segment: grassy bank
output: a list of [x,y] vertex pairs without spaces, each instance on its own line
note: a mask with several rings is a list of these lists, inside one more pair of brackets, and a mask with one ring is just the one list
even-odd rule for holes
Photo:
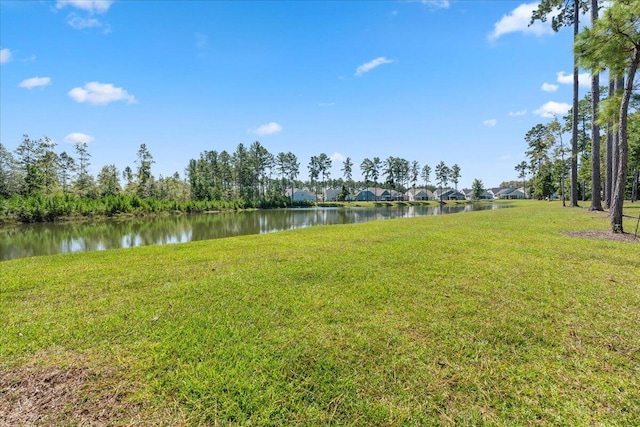
[[[550,202],[517,202],[512,209],[303,229],[298,231],[181,244],[24,259],[0,263],[0,413],[0,422],[32,424],[197,425],[638,425],[640,421],[640,249],[639,243],[576,238],[563,235],[564,231],[607,230],[607,216]],[[636,221],[628,219],[625,229],[634,229]]]

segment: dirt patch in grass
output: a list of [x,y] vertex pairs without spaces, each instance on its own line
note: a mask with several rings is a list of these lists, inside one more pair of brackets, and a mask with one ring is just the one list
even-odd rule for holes
[[95,426],[113,425],[114,420],[124,421],[129,425],[145,425],[144,421],[140,420],[141,408],[125,401],[123,392],[107,371],[103,373],[96,373],[85,367],[21,367],[19,368],[0,371],[0,426],[88,425]]
[[566,232],[562,234],[572,237],[605,240],[623,241],[633,243],[640,244],[640,235],[636,237],[634,233],[614,233],[608,230],[585,230],[581,231],[576,231]]

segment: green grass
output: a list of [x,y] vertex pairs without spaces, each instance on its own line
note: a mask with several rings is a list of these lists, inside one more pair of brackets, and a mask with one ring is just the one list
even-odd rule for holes
[[[557,203],[524,201],[509,209],[305,229],[295,231],[182,244],[33,258],[0,263],[0,370],[9,371],[28,366],[40,371],[50,367],[82,367],[93,373],[80,391],[85,398],[71,405],[92,408],[92,400],[116,397],[121,409],[111,412],[110,424],[259,425],[634,425],[640,424],[640,243],[567,237],[563,231],[608,229],[607,215],[562,207]],[[78,425],[70,407],[62,424]],[[639,209],[632,205],[624,213],[637,218]],[[636,221],[630,218],[624,228],[632,232]]]

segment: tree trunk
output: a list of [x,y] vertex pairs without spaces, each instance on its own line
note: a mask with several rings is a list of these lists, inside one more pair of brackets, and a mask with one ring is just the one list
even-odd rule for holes
[[600,167],[601,163],[600,154],[600,128],[596,122],[597,118],[599,99],[599,76],[595,74],[592,78],[592,160],[592,170],[591,174],[592,182],[592,194],[590,210],[593,211],[603,211],[601,190],[602,192],[601,172]]
[[[592,105],[592,154],[591,152],[592,170],[591,174],[592,182],[592,190],[591,205],[589,210],[594,211],[603,211],[601,196],[601,182],[600,159],[600,130],[597,123],[598,111],[598,106],[600,97],[599,86],[599,73],[593,72],[591,83]],[[598,18],[598,0],[591,0],[591,26],[593,27]]]
[[640,52],[636,47],[634,54],[629,70],[620,108],[618,152],[617,173],[611,208],[611,230],[615,233],[623,233],[623,205],[625,192],[627,173],[628,154],[627,121],[628,108],[633,90],[635,76],[640,60]]
[[636,202],[638,199],[638,185],[640,182],[640,171],[637,167],[636,169],[633,178],[632,193],[631,198],[631,202]]
[[[612,147],[611,154],[612,152],[611,173],[611,181],[610,212],[610,217],[612,214],[613,200],[615,196],[618,174],[619,155],[620,139],[620,133],[619,124],[620,118],[618,113],[618,123],[612,126]],[[616,77],[614,83],[614,90],[612,93],[617,94],[615,95],[622,93],[624,85],[624,76],[622,77]]]
[[[610,208],[611,206],[611,198],[613,191],[613,184],[614,180],[613,175],[613,161],[614,157],[613,154],[615,145],[615,136],[613,122],[609,121],[607,128],[606,153],[606,176],[604,194],[605,207]],[[611,97],[615,92],[615,78],[610,75],[609,78],[609,83],[608,96]]]
[[560,178],[561,194],[562,202],[562,206],[566,208],[565,195],[565,172],[566,166],[564,154],[564,149],[561,129],[559,128],[560,147],[561,161],[562,166]]
[[[572,137],[571,173],[571,207],[578,207],[578,169],[577,165],[578,151],[578,125],[579,79],[578,58],[576,54],[574,54],[574,65],[573,88],[573,104]],[[574,41],[576,40],[579,32],[579,0],[574,0]]]

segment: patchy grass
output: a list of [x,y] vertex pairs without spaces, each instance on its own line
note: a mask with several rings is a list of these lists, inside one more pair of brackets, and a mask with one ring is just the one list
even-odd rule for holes
[[[572,238],[562,233],[608,229],[608,218],[582,209],[561,208],[558,202],[516,202],[513,209],[301,229],[289,232],[171,245],[23,259],[0,263],[0,370],[0,425],[131,425],[636,425],[640,424],[640,245],[630,242]],[[629,217],[624,227],[630,231],[636,224]]]

